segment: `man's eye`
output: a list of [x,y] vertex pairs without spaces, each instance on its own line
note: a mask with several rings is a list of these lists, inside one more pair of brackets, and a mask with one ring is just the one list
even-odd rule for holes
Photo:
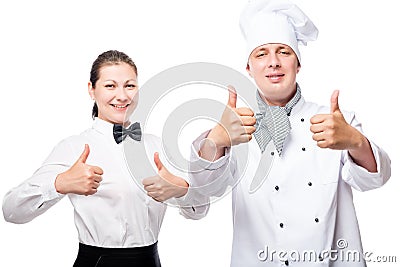
[[291,54],[287,51],[280,51],[281,54],[287,55]]
[[256,57],[261,57],[265,56],[265,53],[263,52],[261,52],[257,54]]

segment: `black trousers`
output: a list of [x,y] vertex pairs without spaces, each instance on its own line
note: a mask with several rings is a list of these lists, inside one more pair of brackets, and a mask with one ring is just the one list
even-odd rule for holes
[[152,245],[143,247],[127,248],[107,248],[91,246],[79,243],[79,248],[78,255],[73,267],[162,267],[159,258],[157,246],[157,242]]

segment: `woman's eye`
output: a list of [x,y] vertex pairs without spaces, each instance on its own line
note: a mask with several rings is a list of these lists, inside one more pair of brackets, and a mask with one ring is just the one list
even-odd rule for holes
[[132,89],[136,87],[136,85],[132,84],[127,84],[126,86],[127,88],[131,88]]
[[108,88],[112,88],[115,86],[112,84],[106,84],[105,87]]

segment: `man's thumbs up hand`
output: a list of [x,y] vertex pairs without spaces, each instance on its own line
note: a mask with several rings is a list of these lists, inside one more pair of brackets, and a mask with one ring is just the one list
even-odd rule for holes
[[199,153],[201,157],[211,161],[218,159],[222,155],[225,148],[242,143],[248,142],[252,139],[252,135],[256,130],[254,126],[256,122],[253,111],[249,108],[246,107],[236,108],[237,100],[237,94],[235,88],[232,86],[228,86],[229,94],[228,102],[219,122],[209,133],[205,142]]
[[339,150],[346,150],[355,149],[361,145],[361,140],[362,136],[360,132],[353,127],[347,123],[339,107],[338,99],[339,95],[339,91],[335,90],[332,94],[330,102],[330,114],[318,114],[313,116],[310,121],[311,125],[310,129],[313,134],[312,138],[316,141],[318,146],[322,148],[327,148]]

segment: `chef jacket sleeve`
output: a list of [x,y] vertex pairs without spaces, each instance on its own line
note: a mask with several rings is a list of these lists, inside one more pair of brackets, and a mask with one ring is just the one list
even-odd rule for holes
[[217,197],[221,196],[226,192],[227,188],[234,185],[237,179],[236,174],[236,158],[231,155],[231,148],[225,148],[225,155],[213,162],[208,161],[200,157],[198,153],[203,141],[208,136],[209,130],[198,137],[192,144],[189,174],[189,179],[192,190],[196,190],[196,195],[200,195],[210,197]]
[[[375,173],[370,172],[364,168],[356,164],[348,153],[347,151],[343,151],[342,156],[343,167],[342,170],[342,179],[350,185],[357,190],[361,191],[365,191],[381,187],[383,185],[387,182],[391,175],[391,161],[387,153],[381,148],[369,140],[376,162],[378,171]],[[362,133],[362,127],[360,122],[358,122],[354,114],[349,112],[347,121],[354,127]]]

